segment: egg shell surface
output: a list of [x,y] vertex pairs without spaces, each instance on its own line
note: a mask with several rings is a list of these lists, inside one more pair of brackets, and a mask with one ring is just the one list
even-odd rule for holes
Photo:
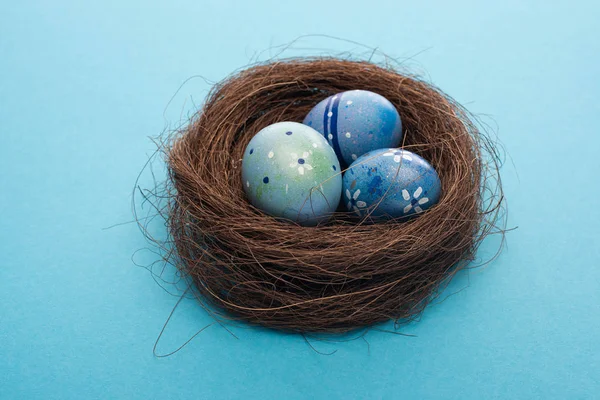
[[438,202],[441,195],[441,183],[438,175],[434,168],[423,158],[409,151],[395,148],[388,148],[375,150],[365,154],[355,161],[344,174],[343,181],[343,201],[347,209],[362,217],[369,213],[373,217],[399,218],[420,214]]
[[402,139],[402,125],[400,116],[394,105],[384,97],[376,93],[363,90],[352,90],[339,93],[329,97],[318,103],[306,116],[303,123],[319,131],[328,141],[335,151],[343,167],[348,166],[360,156],[372,150],[383,148],[399,147]]
[[251,139],[244,152],[242,163],[242,181],[244,190],[249,201],[256,207],[270,215],[290,220],[306,226],[311,226],[326,221],[339,205],[342,181],[339,162],[333,150],[321,134],[308,126],[294,122],[279,122],[266,127],[260,131]]

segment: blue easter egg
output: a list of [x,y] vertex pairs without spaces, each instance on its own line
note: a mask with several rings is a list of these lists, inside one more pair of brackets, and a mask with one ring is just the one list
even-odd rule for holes
[[248,200],[256,207],[270,215],[294,221],[306,227],[326,221],[336,209],[340,200],[342,182],[339,163],[334,151],[321,134],[308,126],[294,122],[279,122],[266,127],[260,131],[251,139],[244,152],[242,163],[242,182]]
[[409,151],[391,148],[372,151],[363,155],[350,165],[343,178],[343,202],[349,211],[354,211],[359,217],[369,214],[374,217],[397,218],[420,214],[438,202],[441,194],[441,182],[435,169],[423,158]]
[[369,151],[382,148],[399,147],[402,139],[402,125],[399,113],[391,102],[381,95],[366,90],[353,90],[336,94],[327,98],[316,105],[305,118],[303,123],[319,131],[328,141],[335,151],[343,166],[349,165],[359,157]]

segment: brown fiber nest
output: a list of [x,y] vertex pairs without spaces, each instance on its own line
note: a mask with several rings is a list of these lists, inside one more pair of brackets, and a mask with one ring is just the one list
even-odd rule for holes
[[[388,320],[406,320],[417,315],[457,271],[469,264],[483,238],[495,228],[502,203],[496,151],[463,108],[435,87],[418,79],[371,63],[330,58],[284,60],[250,67],[214,86],[202,108],[188,127],[173,137],[166,148],[170,194],[168,221],[176,265],[191,277],[203,299],[217,318],[240,319],[272,328],[296,332],[342,332]],[[241,180],[241,158],[246,145],[259,130],[278,121],[301,121],[315,104],[334,93],[353,89],[363,89],[379,93],[395,104],[402,118],[405,140],[403,147],[422,156],[437,169],[442,183],[442,195],[438,204],[418,218],[408,221],[391,221],[376,224],[359,223],[340,211],[325,226],[305,227],[275,220],[251,206],[244,196]]]

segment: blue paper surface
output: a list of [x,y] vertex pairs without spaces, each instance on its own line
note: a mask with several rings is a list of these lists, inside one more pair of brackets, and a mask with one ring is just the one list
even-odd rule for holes
[[[158,3],[123,1],[3,1],[0,10],[0,361],[0,399],[83,399],[216,398],[275,399],[330,398],[443,399],[592,399],[600,394],[600,209],[598,205],[600,86],[599,3],[591,1],[437,1],[253,2],[176,0]],[[148,137],[176,127],[203,100],[211,83],[194,77],[170,100],[185,79],[200,74],[213,83],[252,61],[278,55],[278,47],[308,33],[338,36],[381,49],[440,87],[489,123],[509,155],[502,173],[511,227],[519,227],[507,235],[507,249],[491,265],[459,275],[442,296],[446,300],[427,309],[420,321],[401,328],[413,338],[372,331],[364,340],[339,343],[311,342],[320,352],[338,351],[330,356],[317,355],[301,337],[252,328],[233,328],[238,340],[219,326],[210,326],[175,356],[155,359],[152,345],[178,298],[161,289],[146,270],[134,266],[156,260],[147,245],[134,223],[104,228],[131,220],[131,195],[136,177],[155,147]],[[181,302],[156,349],[163,354],[174,350],[213,320],[193,301]],[[364,47],[324,37],[307,37],[282,55],[352,52],[370,54]],[[498,244],[493,239],[482,246],[480,258],[489,258]],[[152,178],[146,173],[140,183],[150,187]]]

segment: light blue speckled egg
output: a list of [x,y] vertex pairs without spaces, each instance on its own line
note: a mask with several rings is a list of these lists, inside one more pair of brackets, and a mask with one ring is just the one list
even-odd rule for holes
[[308,126],[294,122],[279,122],[266,127],[260,131],[251,139],[244,152],[242,163],[242,180],[244,189],[248,199],[254,206],[273,216],[291,220],[305,226],[311,226],[326,221],[336,209],[340,201],[342,181],[339,163],[334,151],[321,134]]
[[366,90],[353,90],[336,94],[327,98],[316,105],[305,118],[303,123],[319,131],[328,141],[335,151],[343,167],[348,166],[359,157],[369,151],[382,148],[400,147],[402,137],[402,125],[399,113],[391,102],[381,95]]
[[350,165],[343,178],[343,201],[349,211],[353,211],[360,216],[370,215],[376,217],[397,218],[420,214],[438,202],[441,194],[441,182],[435,169],[423,158],[409,151],[392,148],[373,150],[363,155]]

